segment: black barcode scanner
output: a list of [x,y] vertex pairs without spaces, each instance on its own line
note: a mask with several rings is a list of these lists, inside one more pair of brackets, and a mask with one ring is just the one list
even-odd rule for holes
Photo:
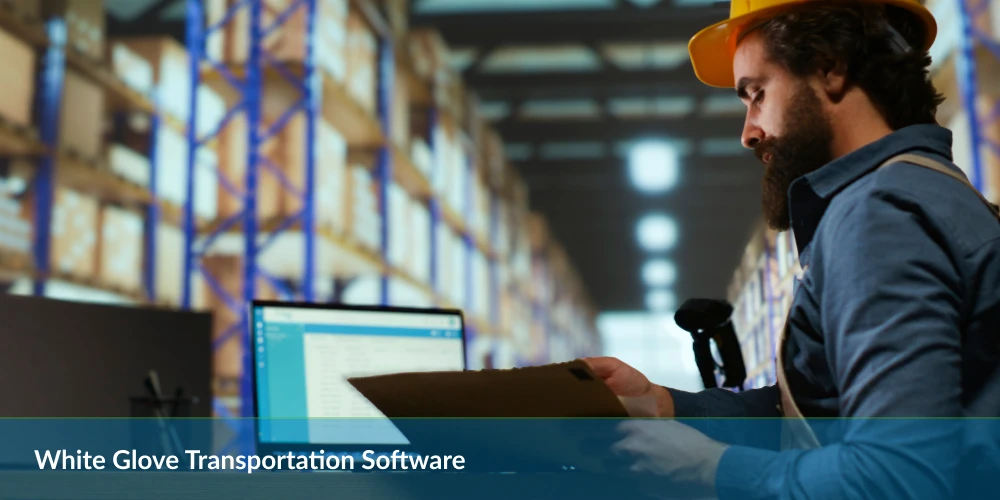
[[[733,308],[727,301],[708,299],[689,299],[675,313],[675,324],[692,335],[695,359],[706,389],[718,387],[716,376],[717,369],[722,376],[722,386],[742,389],[746,378],[746,370],[741,350],[731,319]],[[721,360],[717,362],[712,353],[711,344],[714,341]]]

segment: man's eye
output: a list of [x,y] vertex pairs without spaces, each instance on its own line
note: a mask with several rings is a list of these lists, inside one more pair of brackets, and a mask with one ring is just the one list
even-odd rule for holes
[[764,93],[763,89],[756,91],[752,96],[752,102],[759,105],[763,100]]

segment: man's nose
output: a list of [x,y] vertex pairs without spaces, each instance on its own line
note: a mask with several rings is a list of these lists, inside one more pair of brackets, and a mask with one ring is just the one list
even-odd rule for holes
[[741,138],[741,142],[745,148],[752,149],[756,148],[763,139],[764,137],[763,131],[749,120],[748,119],[745,123]]

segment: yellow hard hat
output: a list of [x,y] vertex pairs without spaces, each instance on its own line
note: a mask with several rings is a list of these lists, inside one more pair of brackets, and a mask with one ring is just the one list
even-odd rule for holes
[[[696,76],[707,85],[723,88],[734,88],[733,61],[738,36],[745,28],[762,22],[793,6],[810,2],[827,1],[831,0],[732,0],[729,19],[719,22],[700,31],[689,42],[688,49]],[[918,0],[869,0],[902,8],[916,15],[924,25],[926,36],[922,50],[928,50],[936,37],[937,25],[932,13]]]

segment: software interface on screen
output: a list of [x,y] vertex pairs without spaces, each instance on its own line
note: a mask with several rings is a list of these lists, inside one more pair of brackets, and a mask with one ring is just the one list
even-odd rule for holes
[[259,306],[253,310],[258,414],[260,418],[259,440],[263,443],[352,444],[407,444],[405,437],[346,380],[350,377],[377,375],[405,372],[462,370],[465,366],[461,319],[459,315],[381,311],[361,311]]

